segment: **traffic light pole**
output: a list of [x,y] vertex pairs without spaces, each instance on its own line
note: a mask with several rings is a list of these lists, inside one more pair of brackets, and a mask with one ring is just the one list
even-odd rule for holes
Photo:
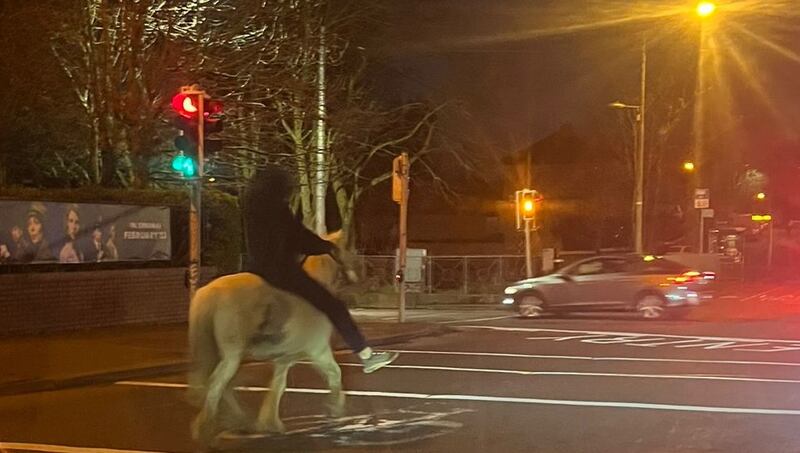
[[525,219],[524,222],[525,242],[526,264],[526,274],[527,278],[533,278],[533,264],[532,260],[531,239],[531,219]]
[[397,273],[395,277],[399,287],[399,308],[398,319],[400,323],[405,322],[406,296],[406,288],[405,277],[407,257],[407,227],[409,184],[409,161],[407,153],[403,153],[397,157],[393,163],[393,199],[400,205],[399,226],[398,269]]
[[191,191],[189,224],[190,238],[189,289],[190,302],[192,300],[199,286],[201,266],[201,243],[202,189],[204,177],[204,100],[206,93],[202,90],[186,92],[188,94],[197,95],[198,103],[198,138],[197,145],[198,159],[197,166],[198,170],[196,178],[190,182]]

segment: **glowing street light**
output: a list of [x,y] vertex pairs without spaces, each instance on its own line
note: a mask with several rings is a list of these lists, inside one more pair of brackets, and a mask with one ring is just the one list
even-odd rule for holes
[[756,194],[755,198],[760,201],[762,201],[766,199],[766,195],[764,192],[760,192]]
[[685,172],[693,172],[695,169],[695,165],[693,162],[689,161],[682,163],[682,167]]
[[711,15],[715,12],[716,8],[715,4],[711,2],[699,2],[696,8],[696,12],[698,16],[703,17],[707,17]]

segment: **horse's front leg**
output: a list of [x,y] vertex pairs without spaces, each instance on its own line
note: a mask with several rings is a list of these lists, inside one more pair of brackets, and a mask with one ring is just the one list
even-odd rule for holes
[[234,384],[230,383],[226,388],[221,399],[220,418],[223,429],[240,430],[245,430],[249,429],[252,422],[247,413],[242,408],[236,396]]
[[220,401],[229,383],[236,373],[239,367],[241,359],[241,353],[237,352],[227,354],[218,364],[209,379],[208,390],[204,406],[202,410],[193,423],[192,428],[192,438],[205,444],[213,440],[216,434],[216,420],[219,408]]
[[341,370],[329,346],[326,345],[324,349],[311,356],[312,364],[326,381],[328,387],[331,391],[327,405],[328,414],[333,417],[341,417],[345,411],[345,396],[342,391],[341,376]]
[[270,432],[281,433],[285,432],[285,427],[280,419],[279,410],[280,401],[285,390],[288,371],[290,367],[294,364],[294,361],[275,361],[274,366],[272,381],[270,385],[270,390],[264,400],[258,414],[256,425],[256,429],[261,432]]

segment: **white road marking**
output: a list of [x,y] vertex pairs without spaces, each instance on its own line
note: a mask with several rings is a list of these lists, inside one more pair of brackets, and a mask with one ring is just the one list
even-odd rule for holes
[[459,327],[500,331],[508,331],[527,332],[531,333],[536,332],[571,333],[590,334],[599,336],[612,335],[637,337],[646,336],[670,338],[691,339],[705,340],[755,342],[788,343],[796,344],[800,343],[800,339],[779,339],[757,338],[743,338],[725,337],[703,336],[681,335],[640,332],[591,331],[536,328],[508,327],[486,326],[459,326]]
[[726,360],[659,358],[635,357],[606,357],[551,355],[541,354],[506,353],[490,352],[448,351],[412,350],[398,350],[396,349],[391,351],[409,354],[445,355],[464,356],[491,357],[525,358],[536,359],[569,360],[596,361],[616,361],[649,362],[684,363],[709,364],[771,366],[800,367],[800,363],[790,362],[758,361]]
[[762,298],[768,294],[784,288],[783,286],[778,286],[773,288],[757,293],[751,295],[743,298],[740,300],[744,301],[761,297]]
[[[687,374],[654,374],[587,372],[559,371],[539,371],[486,368],[458,367],[418,365],[393,365],[386,365],[384,368],[441,371],[466,372],[496,374],[507,374],[531,376],[562,376],[585,377],[601,377],[647,379],[705,380],[720,381],[754,382],[773,383],[800,384],[800,380],[747,377],[735,377],[711,375]],[[340,363],[340,366],[357,367],[363,367],[361,363]],[[307,365],[311,362],[299,362]]]
[[475,322],[488,321],[506,319],[513,317],[512,315],[503,315],[505,316],[500,316],[481,318],[471,319],[455,320],[439,322],[442,324],[458,323],[467,322]]
[[[671,411],[715,413],[758,415],[781,415],[800,416],[800,410],[794,409],[779,409],[709,406],[683,405],[617,401],[600,401],[568,400],[496,396],[461,394],[437,394],[348,390],[344,394],[351,396],[415,399],[446,401],[464,401],[510,403],[541,405],[620,408]],[[185,388],[187,384],[135,381],[119,381],[117,385],[164,388]],[[287,388],[286,393],[313,394],[328,394],[330,390],[324,389],[300,388]],[[270,388],[254,386],[241,386],[236,390],[252,392],[266,392]]]
[[30,443],[0,442],[0,451],[16,450],[54,453],[167,453],[165,452],[148,451],[136,450],[129,450],[102,448],[78,447],[57,445]]

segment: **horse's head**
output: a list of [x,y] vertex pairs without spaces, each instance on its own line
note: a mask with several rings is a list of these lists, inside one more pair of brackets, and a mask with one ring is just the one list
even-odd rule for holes
[[339,248],[339,253],[338,255],[339,263],[328,255],[308,257],[304,264],[304,268],[309,275],[328,287],[332,288],[336,285],[338,276],[340,271],[350,282],[355,282],[359,279],[356,271],[357,267],[357,257],[344,247],[345,243],[344,234],[339,230],[323,236],[323,238],[331,242]]

